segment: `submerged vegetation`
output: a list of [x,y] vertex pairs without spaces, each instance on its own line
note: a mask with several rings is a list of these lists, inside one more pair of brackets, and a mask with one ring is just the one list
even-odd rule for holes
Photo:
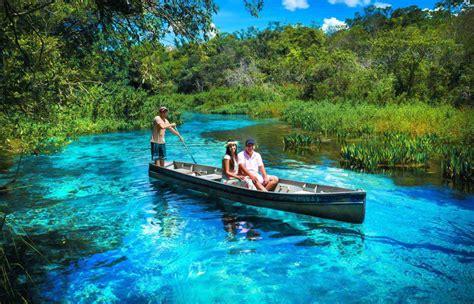
[[[0,241],[0,299],[2,299],[2,303],[28,303],[33,302],[34,296],[36,289],[35,281],[36,275],[32,270],[32,266],[40,260],[43,262],[48,262],[46,257],[40,252],[33,240],[28,237],[14,219],[8,218],[8,206],[2,204],[0,214],[0,230],[1,234]],[[0,197],[6,193],[0,192]]]

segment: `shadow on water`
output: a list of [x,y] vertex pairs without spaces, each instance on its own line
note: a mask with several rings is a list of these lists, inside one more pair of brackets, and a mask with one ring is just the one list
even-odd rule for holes
[[[41,297],[41,294],[39,286],[44,283],[48,272],[61,269],[63,275],[67,275],[72,265],[76,265],[80,259],[79,257],[89,256],[115,248],[119,242],[104,242],[99,245],[91,235],[90,230],[103,230],[103,227],[98,226],[85,228],[79,231],[58,230],[46,231],[34,227],[27,230],[19,232],[18,227],[15,222],[10,220],[8,226],[3,229],[0,241],[2,245],[3,262],[7,262],[10,268],[9,273],[3,275],[9,275],[15,292],[19,293],[24,301],[34,303]],[[3,298],[8,303],[6,295],[3,290],[0,290],[0,299]]]
[[249,206],[236,202],[199,192],[187,189],[183,192],[184,187],[166,184],[150,178],[151,183],[156,192],[156,204],[154,210],[159,211],[156,215],[159,222],[165,222],[170,214],[166,200],[162,194],[170,191],[178,194],[183,197],[191,199],[192,203],[203,208],[202,212],[209,213],[219,212],[222,225],[222,229],[227,232],[226,241],[232,242],[236,240],[238,236],[242,236],[249,241],[259,241],[267,239],[275,239],[284,238],[296,246],[308,246],[331,247],[337,248],[340,253],[346,255],[353,255],[362,252],[364,247],[365,236],[363,225],[357,225],[323,219],[264,208]]

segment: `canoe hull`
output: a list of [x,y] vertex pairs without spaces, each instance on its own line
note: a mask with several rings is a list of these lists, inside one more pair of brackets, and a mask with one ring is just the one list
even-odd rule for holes
[[362,191],[355,191],[332,193],[326,193],[304,194],[300,195],[269,192],[254,191],[227,185],[221,183],[183,174],[179,172],[150,164],[149,167],[149,176],[170,184],[181,186],[227,199],[254,206],[261,207],[330,219],[353,223],[363,223],[365,216],[365,205],[366,193]]

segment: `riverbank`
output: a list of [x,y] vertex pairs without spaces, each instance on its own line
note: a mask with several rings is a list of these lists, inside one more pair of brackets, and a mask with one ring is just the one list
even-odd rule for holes
[[[472,181],[473,177],[474,133],[474,111],[468,106],[456,108],[450,105],[432,105],[416,101],[385,105],[376,105],[361,101],[334,100],[330,101],[305,101],[298,99],[300,92],[297,86],[286,87],[261,87],[230,89],[218,89],[196,94],[177,94],[148,96],[139,90],[133,90],[119,98],[107,98],[101,104],[89,98],[89,107],[86,102],[81,102],[81,107],[58,108],[51,122],[21,118],[13,119],[5,115],[0,116],[3,127],[0,140],[10,153],[45,153],[56,150],[69,143],[79,135],[148,128],[151,120],[160,106],[165,105],[170,109],[170,121],[181,122],[181,113],[185,111],[219,114],[247,114],[254,117],[275,117],[307,132],[317,139],[324,137],[336,137],[341,143],[341,159],[348,168],[373,172],[380,168],[426,167],[430,159],[440,159],[445,177],[455,181]],[[348,139],[357,139],[358,143],[347,143]],[[39,140],[47,137],[46,141]]]

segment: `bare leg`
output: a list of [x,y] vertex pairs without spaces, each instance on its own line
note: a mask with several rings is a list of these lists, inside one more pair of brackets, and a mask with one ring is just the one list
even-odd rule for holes
[[157,158],[155,161],[155,166],[159,166],[159,161]]
[[159,162],[160,162],[160,166],[163,167],[164,167],[164,163],[165,163],[164,159],[160,159]]
[[266,190],[271,191],[273,191],[276,187],[279,181],[279,178],[274,176],[273,176],[271,180],[268,182],[266,186],[265,185]]
[[268,188],[265,188],[262,184],[258,182],[254,182],[254,184],[258,190],[265,192],[269,191],[266,189]]

